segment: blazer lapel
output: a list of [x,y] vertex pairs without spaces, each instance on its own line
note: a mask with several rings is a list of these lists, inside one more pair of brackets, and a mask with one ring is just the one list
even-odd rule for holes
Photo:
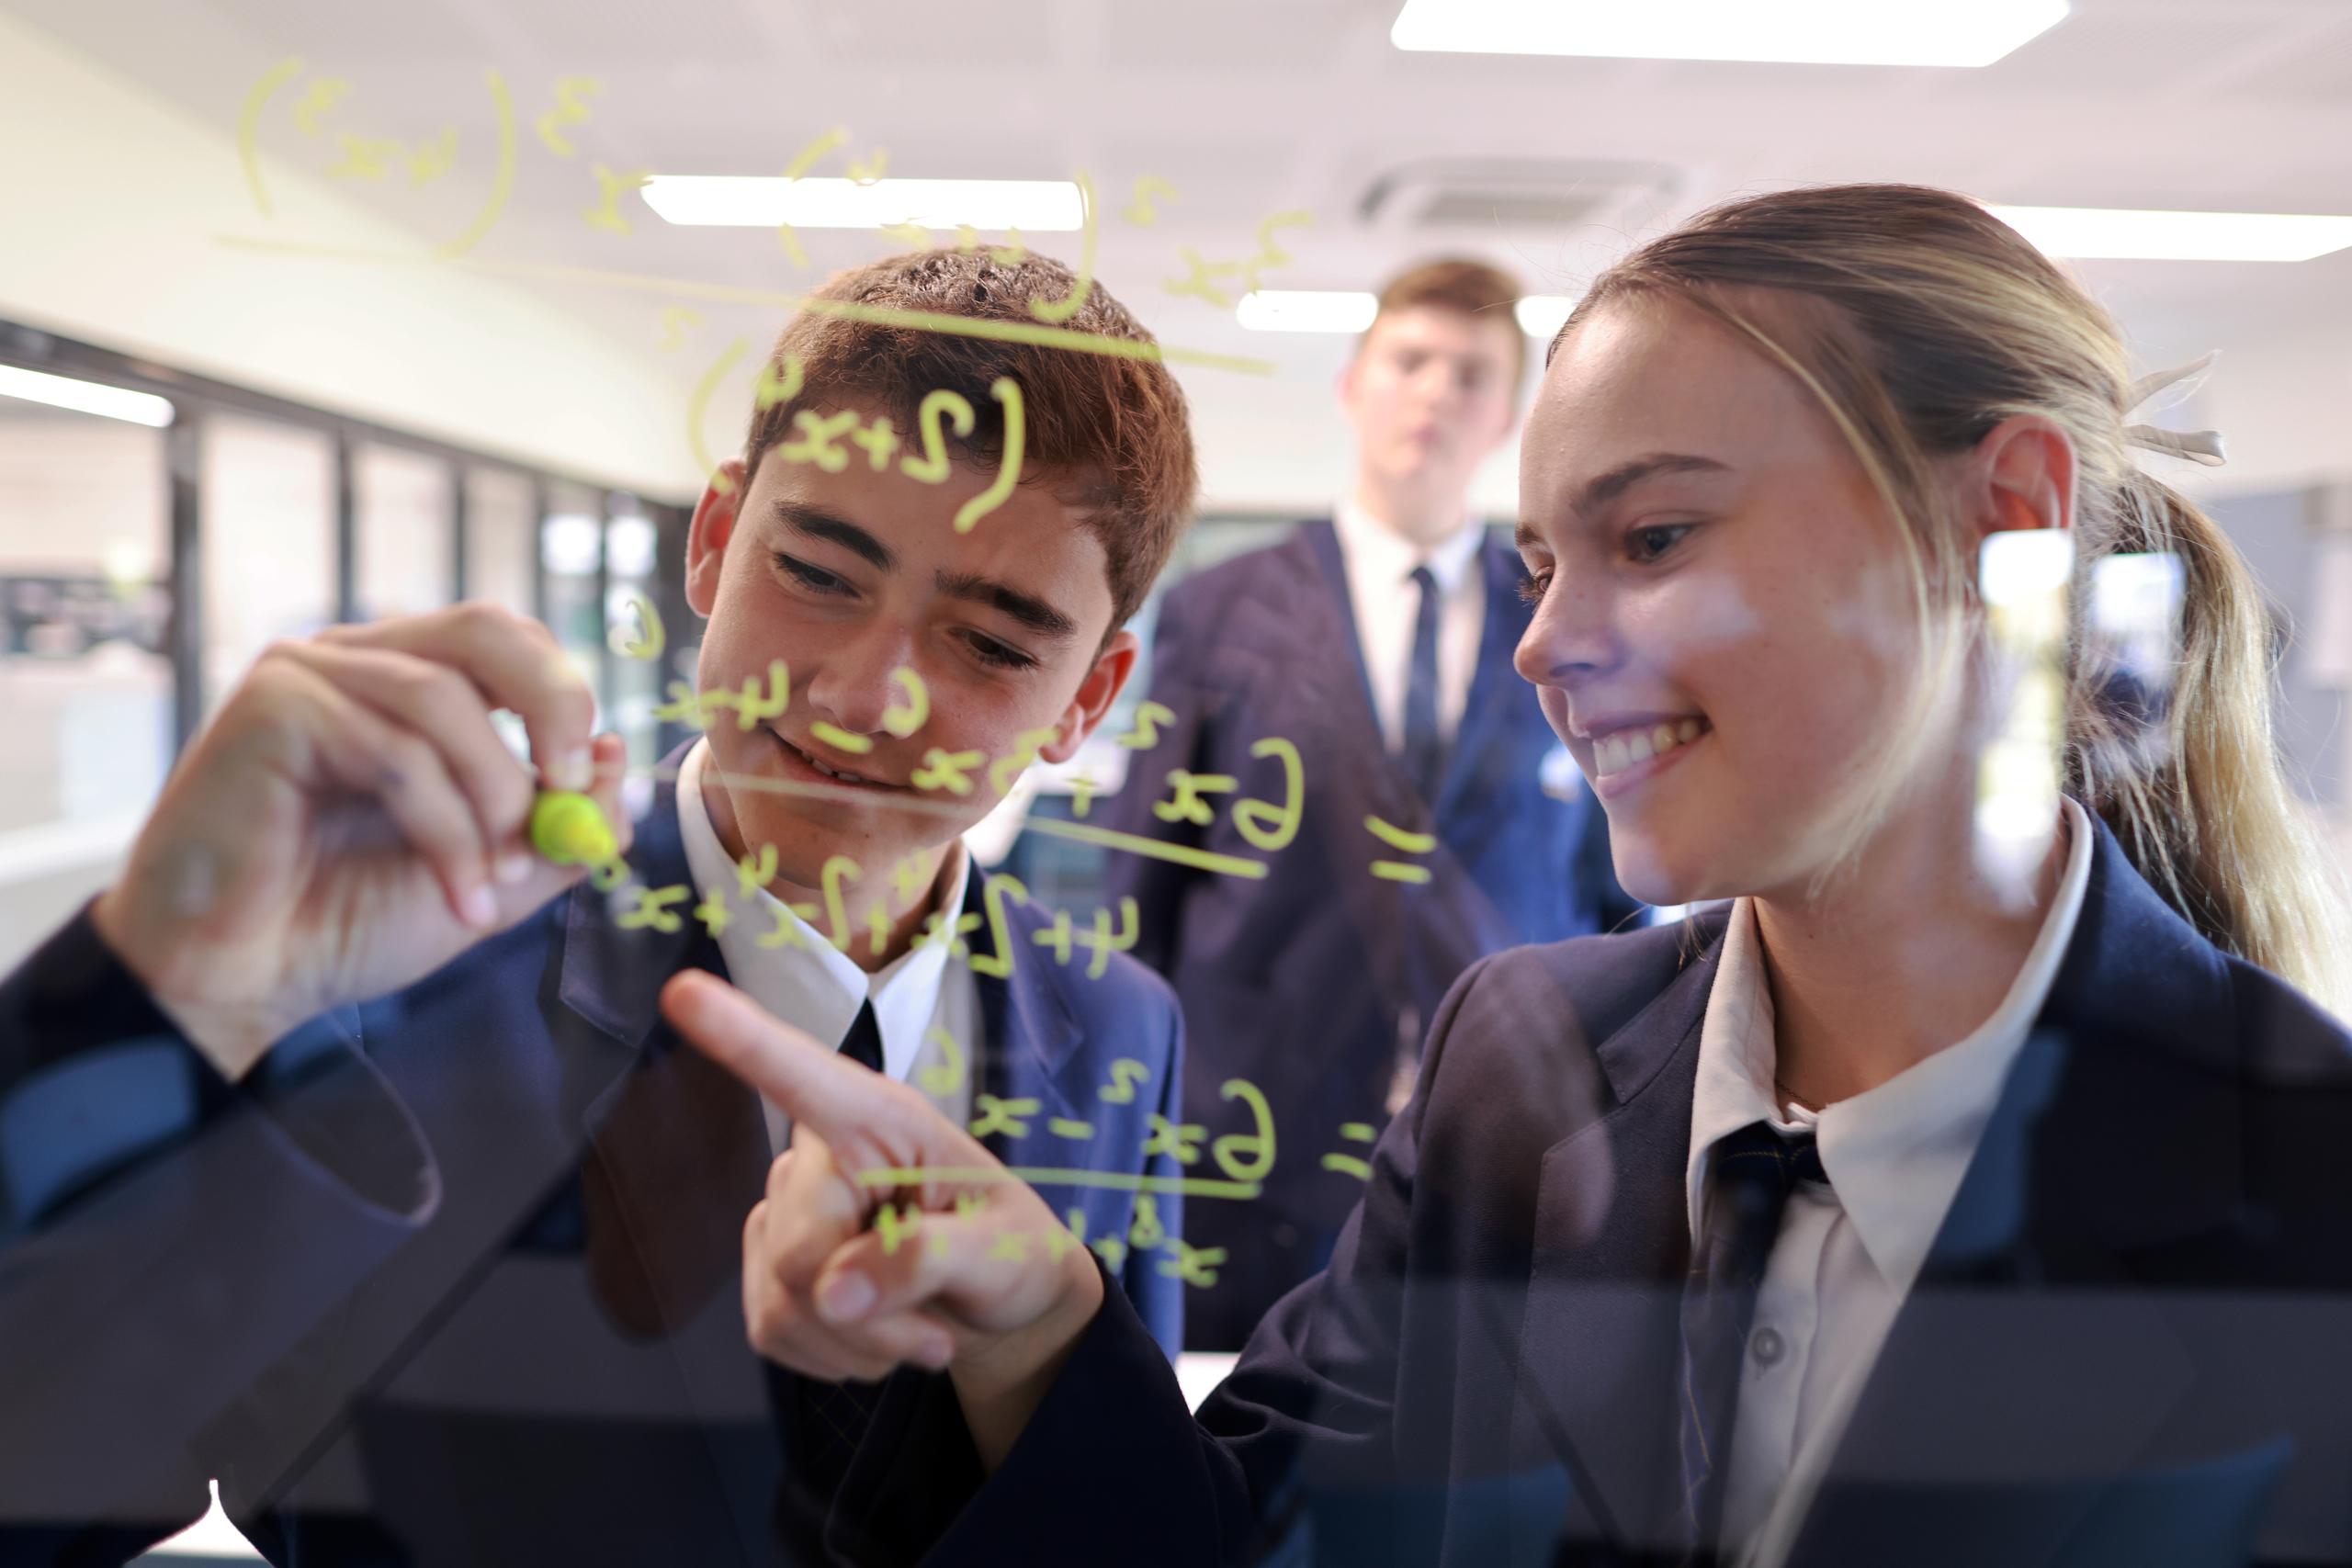
[[[1363,653],[1361,628],[1355,621],[1344,559],[1335,525],[1327,519],[1301,524],[1298,540],[1337,621],[1339,648],[1327,650],[1328,661],[1335,667],[1342,663],[1352,672],[1361,713],[1376,740],[1378,732],[1377,713]],[[1374,750],[1385,755],[1385,747],[1375,746]]]
[[[565,1006],[618,1045],[633,1053],[642,1048],[658,1019],[658,995],[662,985],[680,969],[705,934],[691,918],[681,919],[674,932],[650,928],[622,929],[610,898],[626,898],[626,892],[607,896],[582,881],[569,894],[559,967],[558,994]],[[674,783],[665,778],[657,787],[650,808],[639,820],[628,858],[631,885],[652,888],[693,884],[679,820]],[[673,775],[684,750],[683,747],[664,761]]]
[[[1042,977],[1044,964],[1031,939],[1043,921],[1013,896],[1004,880],[976,870],[967,886],[964,913],[980,915],[986,931],[988,888],[993,881],[1005,913],[1006,931],[1017,951],[1002,955],[1010,967],[1003,976],[975,971],[983,1035],[976,1089],[1001,1100],[1035,1100],[1037,1111],[1013,1119],[1026,1127],[1015,1134],[998,1128],[982,1136],[981,1143],[1009,1168],[1064,1165],[1070,1143],[1051,1134],[1046,1123],[1054,1118],[1070,1118],[1090,1095],[1091,1087],[1080,1081],[1085,1064],[1077,1056],[1080,1031],[1063,999]],[[982,1110],[975,1094],[976,1116]]]
[[1844,1562],[1871,1532],[1891,1486],[1954,1499],[1981,1529],[1996,1517],[2011,1529],[1998,1560],[2022,1565],[2055,1560],[2114,1481],[2140,1466],[2194,1377],[2195,1362],[2162,1297],[2164,1248],[2227,1226],[2239,1201],[2243,1173],[2229,983],[2217,954],[2133,872],[2109,830],[2101,825],[2078,927],[2032,1035],[2018,1059],[1928,1260],[1871,1372],[1790,1562]]
[[[739,1277],[742,1217],[763,1190],[769,1153],[764,1120],[756,1094],[678,1040],[658,1016],[659,989],[673,975],[691,965],[728,977],[717,943],[690,919],[676,932],[620,928],[603,895],[585,883],[574,890],[564,933],[558,993],[566,1006],[637,1060],[592,1101],[582,1120],[590,1145],[581,1169],[590,1278],[617,1327],[635,1337],[652,1337],[674,1331],[697,1315],[719,1290]],[[664,781],[640,822],[629,858],[633,883],[650,887],[691,883],[673,784]]]
[[1472,681],[1449,757],[1436,807],[1440,818],[1452,820],[1476,805],[1479,781],[1491,775],[1494,755],[1509,750],[1505,738],[1514,722],[1539,714],[1532,691],[1514,670],[1515,649],[1530,620],[1529,608],[1518,592],[1525,573],[1515,553],[1493,538],[1483,539],[1477,559],[1483,581],[1485,601],[1479,649]]
[[1615,1107],[1548,1150],[1543,1160],[1513,1423],[1513,1452],[1547,1456],[1568,1471],[1572,1501],[1571,1536],[1609,1540],[1633,1552],[1679,1542],[1679,1495],[1675,1453],[1679,1301],[1690,1249],[1682,1196],[1698,1045],[1722,931],[1713,919],[1701,931],[1708,947],[1596,1053]]

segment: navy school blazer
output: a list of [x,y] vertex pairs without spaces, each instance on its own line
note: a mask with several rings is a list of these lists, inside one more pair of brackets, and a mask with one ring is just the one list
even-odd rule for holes
[[[657,1015],[659,986],[687,964],[723,973],[716,944],[689,919],[677,933],[617,929],[603,897],[583,886],[399,994],[325,1016],[278,1044],[243,1085],[227,1085],[174,1030],[79,917],[0,985],[0,1562],[119,1562],[202,1514],[214,1476],[229,1516],[277,1563],[811,1562],[856,1553],[819,1499],[794,1494],[772,1401],[794,1391],[747,1348],[740,1297],[741,1229],[770,1164],[757,1098],[678,1043]],[[1165,984],[1121,954],[1094,980],[1032,942],[1045,916],[1005,899],[1013,970],[978,980],[986,1039],[972,1089],[1037,1107],[983,1139],[1005,1163],[1176,1177],[1172,1157],[1143,1155],[1152,1111],[1175,1117],[1182,1025]],[[1116,1270],[1147,1337],[1170,1355],[1180,1343],[1182,1285],[1159,1252],[1136,1248]],[[672,786],[662,786],[630,855],[644,886],[690,882]],[[1129,1190],[1047,1188],[1057,1212],[1080,1211],[1091,1237],[1126,1237],[1139,1214]],[[1123,1104],[1096,1098],[1123,1055],[1148,1074]],[[967,908],[984,917],[970,951],[991,953],[981,876],[973,876]],[[924,1376],[904,1371],[880,1386],[884,1410]],[[1056,1117],[1092,1122],[1088,1143],[1048,1132]],[[1161,1225],[1179,1235],[1181,1202],[1161,1197]]]
[[[1416,1097],[1377,1145],[1374,1175],[1328,1271],[1281,1302],[1194,1421],[1132,1313],[1110,1295],[1005,1465],[983,1486],[951,1390],[894,1412],[927,1492],[884,1486],[841,1504],[900,1531],[893,1553],[943,1563],[1093,1562],[1113,1539],[1123,1564],[1252,1562],[1305,1516],[1329,1562],[1477,1565],[1676,1562],[1682,1547],[1676,1443],[1677,1308],[1690,1259],[1683,1183],[1699,1035],[1724,919],[1720,911],[1680,925],[1502,953],[1465,975],[1437,1018]],[[2102,824],[2079,926],[1924,1270],[1890,1331],[1788,1560],[1792,1568],[2143,1567],[2352,1559],[2352,1036],[2294,989],[2200,938],[2138,875]]]
[[[1344,1149],[1342,1125],[1384,1122],[1401,1036],[1417,1042],[1457,976],[1482,956],[1508,947],[1617,929],[1641,909],[1615,882],[1600,803],[1571,770],[1560,797],[1545,792],[1543,775],[1559,743],[1511,660],[1532,613],[1519,592],[1525,570],[1510,547],[1489,536],[1479,550],[1486,609],[1475,672],[1438,797],[1428,801],[1387,750],[1374,716],[1339,540],[1329,522],[1307,522],[1277,544],[1222,562],[1170,590],[1155,632],[1148,697],[1174,714],[1094,818],[1114,828],[1266,863],[1263,880],[1242,880],[1136,855],[1114,856],[1105,896],[1137,899],[1140,957],[1174,983],[1187,1019],[1191,1120],[1213,1125],[1233,1118],[1220,1086],[1237,1077],[1259,1083],[1273,1105],[1279,1146],[1305,1156],[1279,1159],[1257,1204],[1195,1206],[1194,1234],[1234,1253],[1220,1285],[1192,1303],[1195,1326],[1233,1322],[1213,1343],[1235,1347],[1274,1299],[1313,1272],[1360,1192],[1354,1178],[1323,1168],[1315,1153]],[[1303,758],[1303,813],[1296,840],[1278,852],[1260,852],[1235,825],[1232,801],[1283,798],[1281,763],[1251,752],[1268,736],[1293,740]],[[1152,810],[1175,768],[1237,779],[1208,827],[1161,822]],[[1439,841],[1424,855],[1399,854],[1366,830],[1370,816]],[[1371,870],[1378,860],[1409,861],[1430,871],[1424,885],[1384,879]]]

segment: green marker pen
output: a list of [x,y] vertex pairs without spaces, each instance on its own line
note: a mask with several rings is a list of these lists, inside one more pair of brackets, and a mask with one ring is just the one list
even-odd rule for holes
[[559,865],[598,865],[612,860],[617,850],[617,840],[599,805],[588,795],[571,791],[542,791],[537,795],[530,816],[528,837],[533,847],[541,856]]

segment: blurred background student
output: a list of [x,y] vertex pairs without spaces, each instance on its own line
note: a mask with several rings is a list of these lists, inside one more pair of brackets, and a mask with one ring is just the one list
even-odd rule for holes
[[[1225,1084],[1238,1077],[1262,1087],[1275,1110],[1278,1155],[1258,1204],[1195,1203],[1187,1239],[1226,1252],[1218,1283],[1191,1306],[1190,1348],[1237,1349],[1271,1303],[1324,1265],[1361,1179],[1317,1158],[1327,1149],[1354,1158],[1408,1090],[1426,1022],[1449,985],[1472,961],[1504,947],[1613,929],[1638,913],[1610,869],[1602,813],[1511,669],[1511,652],[1529,622],[1520,559],[1469,503],[1475,473],[1513,434],[1527,341],[1513,315],[1520,285],[1483,261],[1444,257],[1418,264],[1389,280],[1338,389],[1356,447],[1331,515],[1185,581],[1160,608],[1148,696],[1169,713],[1104,813],[1116,828],[1247,856],[1253,852],[1249,816],[1227,809],[1203,826],[1178,811],[1171,770],[1238,781],[1232,799],[1284,800],[1288,781],[1269,737],[1296,744],[1304,807],[1296,840],[1273,854],[1264,881],[1247,880],[1131,854],[1114,857],[1107,893],[1137,899],[1140,954],[1177,985],[1193,1049],[1186,1089],[1186,1120],[1211,1126],[1232,1118]],[[1435,843],[1416,852],[1374,837],[1372,818]]]

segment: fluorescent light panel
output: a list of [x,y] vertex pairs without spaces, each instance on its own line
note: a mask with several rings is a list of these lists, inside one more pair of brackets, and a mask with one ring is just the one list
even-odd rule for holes
[[1996,62],[2067,17],[2067,0],[1788,0],[1777,5],[1747,0],[1408,0],[1392,28],[1392,42],[1400,50],[1799,63],[1980,67]]
[[1078,187],[1072,181],[888,179],[862,185],[848,178],[710,175],[656,175],[640,189],[646,204],[671,224],[684,226],[774,226],[787,222],[798,228],[871,229],[905,222],[941,230],[965,225],[989,231],[1016,228],[1028,232],[1073,231],[1083,227],[1083,214]]
[[0,365],[0,395],[158,428],[168,426],[174,420],[174,407],[167,399],[153,394]]
[[2046,254],[2066,258],[2290,262],[2306,260],[2352,246],[2352,216],[2306,215],[1996,206],[1988,210],[2020,232]]

